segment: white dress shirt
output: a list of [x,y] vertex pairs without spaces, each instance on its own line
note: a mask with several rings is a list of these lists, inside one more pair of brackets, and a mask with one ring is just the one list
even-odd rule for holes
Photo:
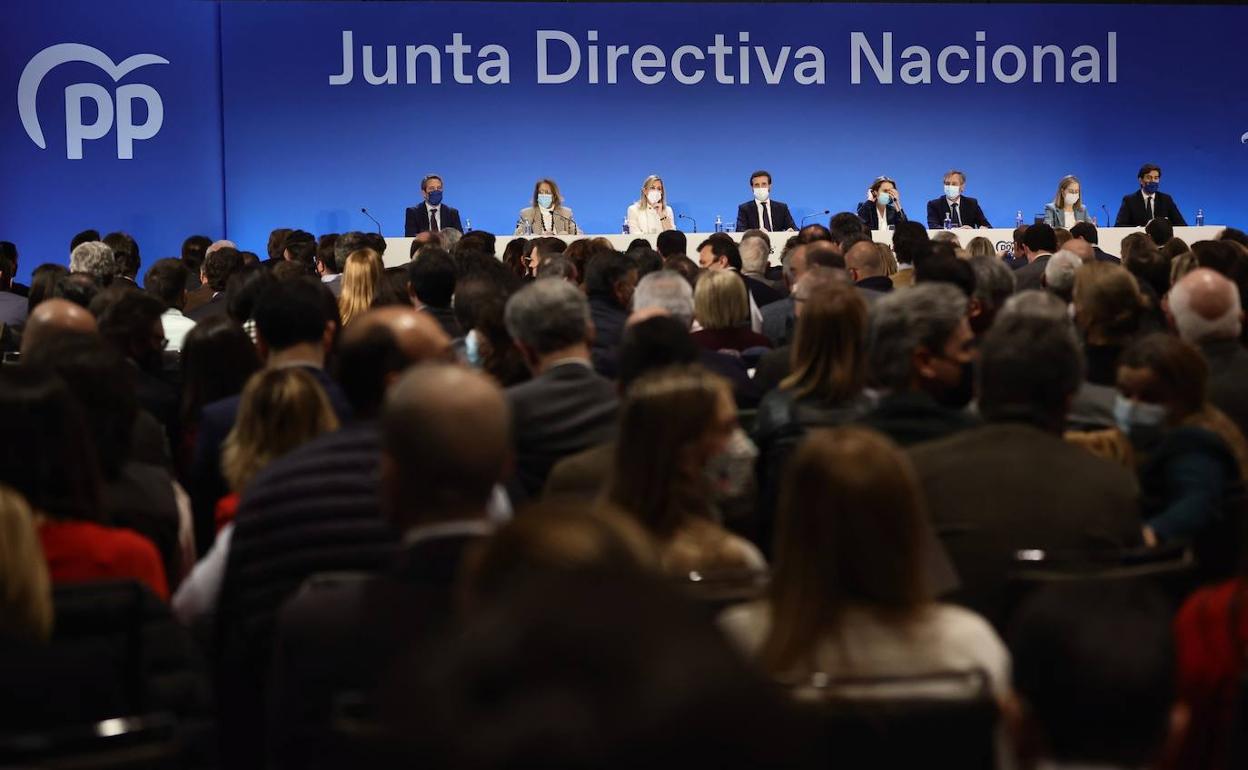
[[774,212],[768,205],[767,210],[767,219],[770,220],[770,227],[765,227],[764,222],[764,204],[770,204],[770,198],[766,202],[755,201],[756,205],[759,227],[760,229],[771,230],[775,230]]
[[1150,220],[1156,216],[1154,194],[1143,193],[1146,214]]
[[629,206],[627,213],[630,234],[655,234],[674,227],[674,213],[670,206],[664,205],[663,212],[669,225],[665,228],[657,210],[648,204],[643,207],[639,202],[635,202]]
[[1063,226],[1068,229],[1076,223],[1075,214],[1073,210],[1062,210],[1063,220]]
[[432,230],[432,225],[435,214],[437,217],[437,222],[439,231],[445,226],[441,218],[440,210],[440,206],[431,206],[426,201],[426,206],[428,218]]
[[180,351],[183,346],[185,336],[195,325],[195,321],[187,317],[177,308],[169,308],[162,314],[161,319],[165,337],[168,341],[168,351]]

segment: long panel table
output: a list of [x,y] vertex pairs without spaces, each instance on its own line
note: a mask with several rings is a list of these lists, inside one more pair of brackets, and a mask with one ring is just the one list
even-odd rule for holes
[[[965,247],[973,237],[982,236],[991,240],[998,251],[1012,243],[1013,228],[993,228],[989,229],[958,229],[950,231],[958,236],[960,243]],[[1098,228],[1100,249],[1115,255],[1120,254],[1121,241],[1132,233],[1143,232],[1143,228]],[[388,237],[385,261],[387,267],[401,266],[409,261],[411,237]],[[583,238],[606,237],[618,250],[625,250],[634,239],[643,238],[655,246],[657,235],[628,235],[616,234],[587,234],[572,236],[563,235],[555,236],[567,242]],[[1217,225],[1198,227],[1175,227],[1174,234],[1189,244],[1199,241],[1214,239],[1225,226]],[[778,264],[785,241],[795,233],[790,231],[770,233],[772,249],[771,260],[773,265]],[[696,247],[711,234],[707,233],[686,233],[689,256],[696,260]],[[514,237],[500,235],[496,240],[496,256],[501,258],[507,245]],[[891,243],[892,231],[878,230],[871,233],[876,242]],[[738,242],[744,233],[728,233]],[[940,230],[931,230],[933,235]]]

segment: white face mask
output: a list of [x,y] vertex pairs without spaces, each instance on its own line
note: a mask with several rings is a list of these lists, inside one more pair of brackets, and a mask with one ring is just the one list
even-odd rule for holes
[[960,195],[960,186],[956,185],[948,184],[944,186],[945,195],[948,200],[956,200]]
[[1078,201],[1080,197],[1080,193],[1072,193],[1068,192],[1064,194],[1064,201],[1067,206],[1074,206]]
[[766,202],[769,198],[769,188],[757,187],[759,188],[753,188],[753,194],[756,201],[761,203]]
[[658,204],[662,198],[662,192],[654,189],[646,191],[646,197],[650,204]]
[[743,429],[737,427],[726,445],[720,452],[708,459],[704,472],[707,479],[711,486],[713,496],[719,502],[740,498],[747,492],[754,477],[756,462],[760,451]]

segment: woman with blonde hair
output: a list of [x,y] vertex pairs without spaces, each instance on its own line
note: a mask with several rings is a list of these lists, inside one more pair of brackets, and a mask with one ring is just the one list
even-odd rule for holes
[[0,485],[0,572],[3,576],[0,586],[0,638],[43,641],[48,639],[52,631],[53,611],[50,579],[31,509],[23,497],[8,486]]
[[721,627],[744,652],[757,658],[766,672],[779,681],[801,687],[817,676],[831,680],[920,676],[941,672],[985,672],[993,692],[1002,697],[1009,689],[1009,653],[987,621],[967,609],[934,601],[924,586],[924,501],[916,474],[908,456],[882,434],[857,426],[813,431],[799,447],[789,464],[780,501],[775,566],[766,598],[727,610],[720,618]]
[[771,344],[768,338],[751,330],[749,297],[745,283],[739,274],[730,270],[708,269],[699,276],[694,291],[694,316],[701,328],[691,336],[700,346],[713,351],[731,351],[738,354],[750,348],[770,348]]
[[1045,223],[1054,228],[1064,228],[1069,229],[1079,222],[1090,222],[1091,218],[1082,200],[1080,180],[1072,175],[1067,175],[1060,180],[1054,199],[1051,203],[1046,203],[1044,213]]
[[632,515],[658,542],[660,568],[671,575],[694,571],[764,569],[766,561],[754,546],[716,524],[716,500],[738,498],[752,481],[757,451],[737,422],[737,410],[729,382],[697,366],[671,368],[640,377],[629,389],[621,408],[620,427],[606,499]]
[[633,235],[655,234],[663,231],[675,229],[674,212],[667,202],[663,180],[657,175],[650,175],[642,183],[640,199],[629,206],[626,216],[629,228],[628,232]]
[[996,257],[996,252],[993,243],[990,239],[983,236],[976,236],[969,241],[966,249],[970,257],[981,256]]
[[344,328],[356,317],[361,315],[369,309],[382,284],[384,272],[381,256],[374,250],[365,248],[351,253],[347,258],[343,272],[342,288],[338,303],[342,324]]
[[240,493],[261,470],[271,462],[323,433],[338,429],[339,422],[323,389],[309,373],[300,368],[293,367],[261,370],[250,378],[242,393],[237,419],[222,446],[221,471],[232,492],[218,503],[216,513],[218,529],[231,521],[236,510]]

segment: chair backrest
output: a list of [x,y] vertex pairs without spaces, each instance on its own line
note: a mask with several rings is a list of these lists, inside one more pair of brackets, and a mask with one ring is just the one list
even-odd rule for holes
[[682,594],[713,615],[730,606],[754,600],[763,597],[771,575],[765,570],[732,569],[715,571],[694,571],[671,578],[672,583]]
[[797,699],[820,716],[828,749],[832,756],[861,757],[872,768],[948,767],[963,770],[988,770],[995,767],[995,734],[999,711],[989,688],[987,675],[981,670],[939,672],[909,677],[857,678],[831,679],[820,674],[790,688]]

